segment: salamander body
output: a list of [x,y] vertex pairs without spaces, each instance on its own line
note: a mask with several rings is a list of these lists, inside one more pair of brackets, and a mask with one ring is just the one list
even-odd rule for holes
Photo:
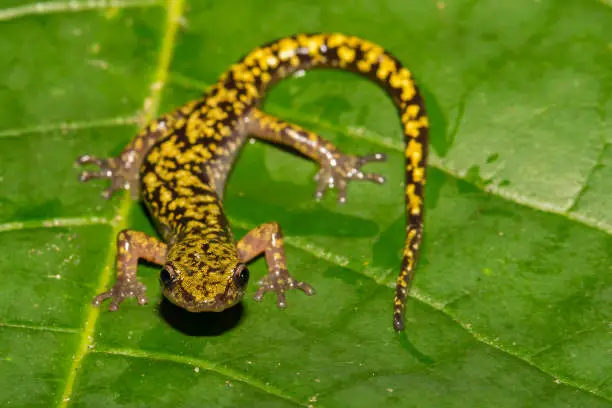
[[80,156],[77,163],[97,165],[97,171],[82,171],[80,181],[98,178],[110,178],[111,186],[102,193],[107,199],[118,189],[128,189],[134,197],[143,200],[163,240],[132,230],[121,231],[117,238],[117,279],[112,289],[95,297],[94,305],[110,298],[110,310],[116,310],[125,298],[134,297],[142,304],[147,302],[145,287],[137,279],[137,262],[142,259],[161,265],[160,280],[164,296],[177,305],[193,312],[223,310],[242,300],[250,277],[246,263],[263,252],[270,272],[260,281],[255,299],[260,300],[266,292],[276,292],[278,307],[286,306],[285,291],[298,288],[310,296],[315,291],[309,284],[295,279],[287,270],[281,228],[275,221],[261,225],[236,241],[222,207],[223,193],[228,175],[238,153],[249,136],[289,147],[319,163],[315,198],[319,199],[330,188],[338,189],[338,202],[345,203],[348,181],[365,180],[383,184],[383,176],[361,171],[366,163],[386,160],[382,153],[358,156],[345,153],[317,134],[264,113],[259,107],[267,89],[273,84],[297,71],[319,68],[333,68],[359,73],[377,83],[386,90],[398,108],[405,141],[406,240],[394,298],[393,325],[398,332],[404,329],[403,318],[407,296],[419,252],[423,226],[423,206],[429,124],[423,100],[410,72],[394,57],[378,45],[360,38],[336,33],[324,34],[300,34],[276,40],[252,51],[232,67],[199,99],[187,103],[149,123],[124,149],[118,157],[102,159],[89,155]]

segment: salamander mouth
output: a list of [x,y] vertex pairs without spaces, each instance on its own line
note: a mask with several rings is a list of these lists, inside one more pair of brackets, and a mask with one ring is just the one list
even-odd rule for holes
[[210,303],[205,303],[185,305],[180,305],[185,309],[190,312],[194,313],[209,312],[219,312],[223,311],[229,307],[229,306],[223,303],[219,302],[214,302]]
[[223,294],[216,296],[213,300],[209,300],[197,302],[190,294],[183,292],[178,299],[173,292],[166,293],[164,290],[164,296],[173,304],[193,313],[208,312],[221,312],[237,304],[242,298],[244,292],[235,293],[237,292],[230,285]]

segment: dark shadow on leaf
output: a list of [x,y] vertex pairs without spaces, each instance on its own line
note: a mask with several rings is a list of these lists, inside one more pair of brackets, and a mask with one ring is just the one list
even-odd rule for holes
[[255,224],[259,224],[272,221],[278,222],[288,235],[310,236],[315,235],[338,237],[372,237],[377,235],[379,231],[378,225],[372,221],[349,215],[329,211],[321,207],[311,210],[298,210],[264,203],[248,198],[234,197],[229,198],[226,206],[228,217],[240,220],[253,220]]
[[[377,224],[369,220],[328,210],[323,205],[316,202],[313,196],[316,184],[309,177],[305,186],[291,182],[274,180],[265,164],[265,153],[264,142],[252,146],[248,144],[242,152],[230,177],[224,200],[225,211],[228,216],[237,220],[251,220],[255,225],[272,221],[278,222],[287,234],[306,236],[319,235],[341,237],[373,237],[379,233]],[[295,152],[282,146],[272,145],[276,148],[287,151],[287,155],[296,156]],[[337,191],[327,192],[335,199]],[[312,175],[317,171],[314,164]]]
[[451,135],[447,134],[447,123],[442,110],[434,95],[431,93],[421,85],[419,86],[426,104],[427,113],[429,117],[430,125],[430,131],[429,136],[430,140],[430,144],[434,151],[442,158],[446,156],[451,147],[454,142],[454,138],[451,138]]
[[[383,231],[380,234],[373,245],[373,263],[379,266],[399,271],[405,237],[406,225],[406,218],[404,214],[396,219]],[[447,181],[449,177],[438,169],[430,168],[428,171],[428,181],[426,193],[426,211],[436,208],[440,197],[442,188]],[[426,242],[422,243],[421,254],[426,253]],[[421,256],[418,265],[421,266],[425,264],[424,257]],[[425,234],[427,234],[427,226],[425,226]]]
[[[483,183],[479,189],[478,184],[479,170],[473,167],[468,170],[468,174],[466,176],[466,180],[457,179],[457,189],[460,194],[476,194],[478,195],[482,194],[482,189],[485,185]],[[471,177],[468,182],[467,177]]]
[[63,211],[63,206],[60,199],[51,199],[53,200],[48,200],[17,208],[11,218],[15,220],[27,220],[48,219],[61,216]]
[[390,224],[385,231],[382,231],[372,248],[373,256],[373,263],[379,267],[395,270],[399,273],[405,236],[406,226],[406,218],[403,214]]
[[481,175],[481,168],[477,165],[472,165],[468,170],[465,175],[465,180],[473,184],[480,189],[485,189],[487,185],[492,183],[492,178],[486,178]]
[[420,362],[429,365],[434,363],[433,359],[420,351],[410,341],[405,331],[403,331],[397,334],[401,347],[413,356]]
[[[314,191],[314,182],[303,179],[303,181],[313,187],[309,189],[304,186],[289,182],[281,182],[274,179],[267,168],[265,162],[266,149],[285,150],[287,155],[295,158],[296,164],[302,160],[307,164],[308,160],[297,158],[298,154],[294,150],[288,149],[280,145],[276,145],[257,140],[254,145],[247,143],[241,151],[229,176],[225,194],[226,200],[230,201],[235,197],[259,197],[263,201],[273,202],[283,208],[296,208],[296,203],[307,201],[315,201],[312,195]],[[313,177],[317,168],[311,164],[312,168]]]
[[355,287],[358,292],[361,289],[362,285],[357,285],[358,282],[363,281],[368,279],[351,269],[337,266],[330,266],[324,273],[324,278],[334,279],[338,279],[345,283],[352,285],[356,285]]
[[217,336],[221,335],[237,326],[244,312],[244,306],[240,303],[233,307],[220,312],[213,312],[193,313],[188,311],[173,304],[165,298],[162,298],[158,311],[160,315],[170,326],[188,336],[204,337]]

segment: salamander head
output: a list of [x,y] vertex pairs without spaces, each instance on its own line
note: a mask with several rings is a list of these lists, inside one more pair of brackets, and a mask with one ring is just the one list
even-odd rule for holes
[[244,294],[249,278],[249,272],[245,265],[238,259],[235,246],[230,242],[198,237],[190,237],[179,241],[170,247],[167,256],[166,262],[160,273],[160,280],[164,296],[173,303],[191,312],[216,311],[221,311],[234,305],[240,301]]

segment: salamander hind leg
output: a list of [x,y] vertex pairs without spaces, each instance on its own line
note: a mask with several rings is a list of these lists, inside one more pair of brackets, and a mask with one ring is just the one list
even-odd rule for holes
[[146,290],[145,286],[141,283],[137,277],[137,268],[139,259],[143,259],[156,264],[163,264],[165,261],[167,250],[166,244],[156,239],[141,232],[128,230],[122,230],[117,237],[117,257],[116,261],[117,273],[116,284],[108,291],[97,295],[92,302],[94,306],[99,306],[105,299],[111,299],[109,310],[114,311],[118,310],[120,303],[127,298],[137,298],[138,303],[142,305],[147,303]]
[[285,293],[287,290],[298,289],[310,296],[315,293],[314,288],[307,283],[297,280],[290,275],[286,266],[286,260],[284,250],[283,235],[280,227],[277,223],[271,222],[259,226],[252,230],[237,243],[238,255],[242,262],[247,262],[263,252],[265,257],[268,268],[268,274],[259,282],[260,286],[254,296],[255,300],[260,301],[263,297],[265,293],[270,292],[276,293],[278,307],[282,308],[286,307],[286,300]]
[[258,109],[253,109],[250,113],[247,131],[257,138],[291,147],[319,164],[320,168],[314,177],[317,184],[314,196],[319,201],[327,190],[336,188],[338,192],[338,201],[344,204],[347,200],[347,187],[349,182],[355,180],[364,180],[381,184],[386,181],[381,174],[363,172],[362,167],[366,164],[372,162],[381,162],[386,160],[386,156],[382,153],[377,153],[360,156],[348,154],[341,151],[333,144],[317,134],[306,130],[298,126],[269,115]]
[[315,174],[314,178],[317,183],[315,194],[315,199],[320,200],[328,189],[336,188],[338,191],[338,201],[343,204],[347,201],[347,186],[349,181],[356,180],[362,180],[371,181],[382,185],[385,181],[384,176],[376,173],[366,173],[361,170],[362,166],[370,162],[381,162],[386,160],[386,156],[382,153],[377,153],[360,156],[347,154],[337,151],[332,156],[329,160],[324,160],[320,162],[321,169]]

